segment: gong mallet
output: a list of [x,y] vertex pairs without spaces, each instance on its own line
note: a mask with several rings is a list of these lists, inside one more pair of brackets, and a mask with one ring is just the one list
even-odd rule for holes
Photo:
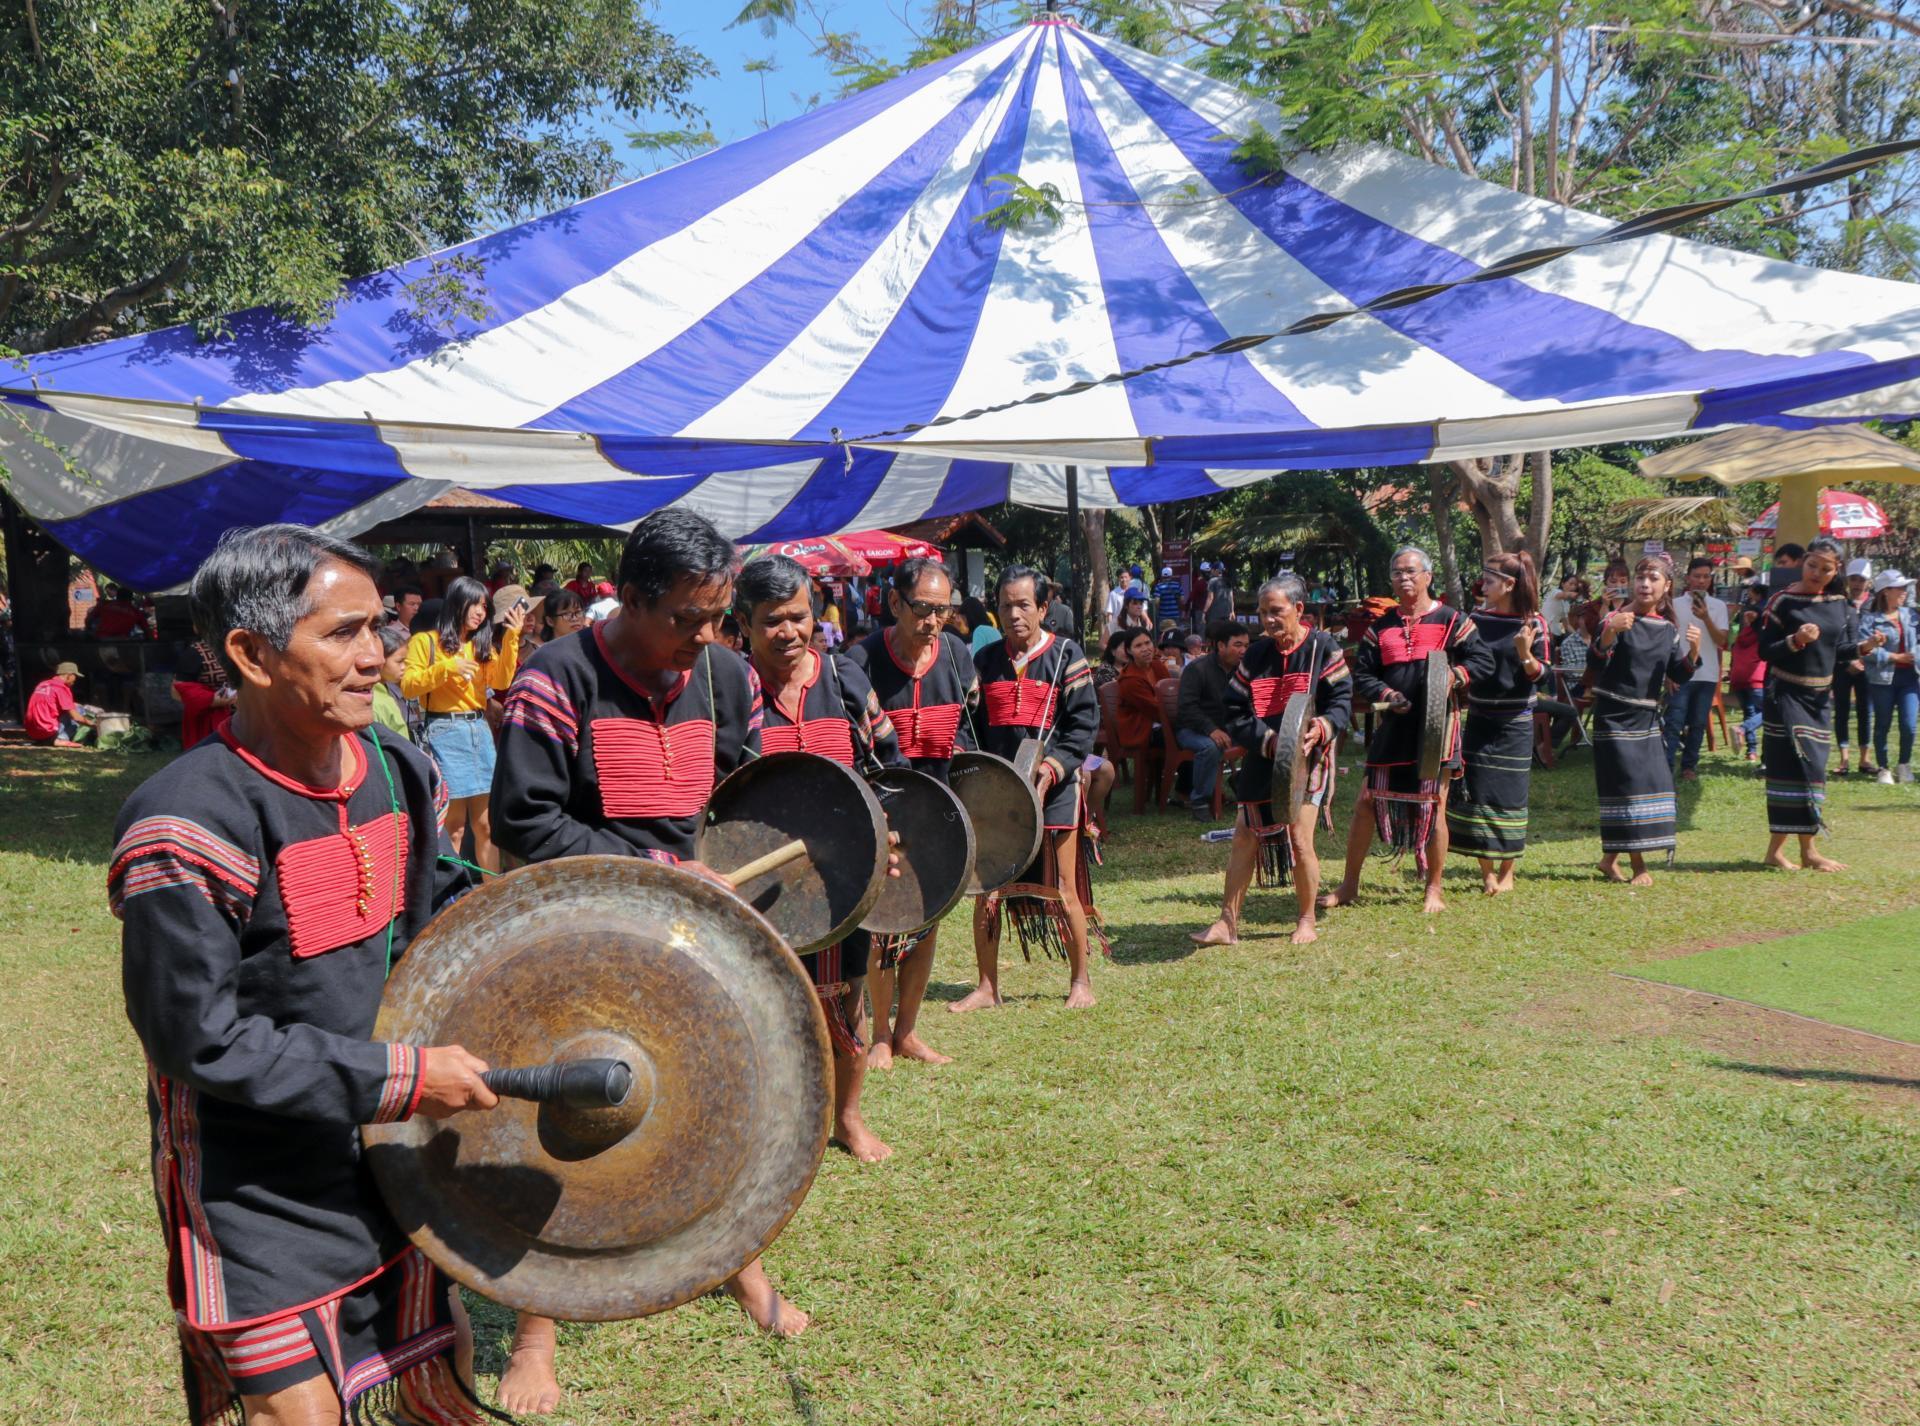
[[489,1069],[479,1077],[496,1095],[584,1110],[615,1108],[625,1103],[631,1094],[635,1075],[627,1062],[612,1058],[582,1058],[530,1066]]

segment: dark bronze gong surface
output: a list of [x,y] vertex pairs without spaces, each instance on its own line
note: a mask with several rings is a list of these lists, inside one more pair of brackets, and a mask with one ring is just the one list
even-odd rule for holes
[[964,751],[956,754],[949,767],[949,785],[967,811],[975,837],[974,874],[966,889],[970,895],[994,891],[1018,878],[1039,854],[1044,829],[1042,805],[1034,784],[1007,760],[986,752]]
[[494,879],[441,914],[410,947],[386,987],[374,1037],[426,1047],[459,1044],[496,1067],[593,1057],[619,1058],[633,1068],[633,1089],[619,1107],[584,1110],[503,1098],[497,1109],[362,1128],[367,1157],[391,1212],[425,1254],[457,1280],[496,1302],[565,1320],[616,1320],[663,1311],[708,1291],[765,1251],[806,1195],[825,1149],[831,1115],[829,1037],[809,976],[770,925],[726,889],[690,872],[635,857],[588,856],[547,862]]
[[796,839],[805,843],[809,855],[738,887],[739,895],[768,919],[796,952],[804,953],[831,946],[860,925],[880,895],[886,876],[886,823],[878,800],[858,774],[830,759],[802,751],[773,753],[742,765],[721,782],[713,793],[697,841],[697,857],[721,876]]
[[868,780],[879,800],[890,832],[898,837],[899,876],[885,879],[880,896],[861,925],[868,932],[896,935],[917,931],[946,915],[965,893],[974,871],[975,845],[973,830],[965,809],[951,789],[934,777],[911,769],[886,769]]
[[1437,649],[1429,652],[1426,659],[1421,750],[1419,774],[1422,781],[1434,781],[1439,778],[1452,731],[1451,665],[1445,651]]
[[1304,733],[1315,717],[1315,699],[1311,692],[1299,692],[1289,698],[1276,731],[1271,758],[1274,821],[1290,826],[1306,797],[1313,764],[1303,748]]

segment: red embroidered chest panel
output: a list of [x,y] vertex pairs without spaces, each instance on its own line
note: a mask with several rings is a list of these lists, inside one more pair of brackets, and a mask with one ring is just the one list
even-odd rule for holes
[[761,734],[762,753],[802,751],[829,758],[846,766],[853,766],[854,756],[850,725],[844,719],[820,718],[800,724],[765,722]]
[[895,729],[902,753],[912,759],[950,759],[954,753],[962,710],[960,704],[936,704],[889,710],[888,715]]
[[1250,680],[1252,699],[1255,716],[1261,718],[1276,716],[1283,712],[1286,705],[1295,694],[1311,691],[1310,675],[1306,670],[1276,676],[1257,677]]
[[1415,624],[1383,627],[1375,632],[1383,664],[1390,665],[1424,661],[1431,651],[1446,648],[1451,622],[1421,622]]
[[705,805],[715,783],[715,725],[708,719],[690,719],[667,726],[641,719],[605,718],[592,720],[593,756],[604,814],[612,818],[688,817],[698,814]]
[[365,940],[387,929],[404,900],[408,850],[408,819],[405,813],[390,813],[350,830],[292,844],[282,848],[274,860],[278,889],[285,911],[293,957],[304,959]]
[[984,684],[983,695],[989,722],[995,727],[1018,727],[1041,728],[1052,726],[1055,692],[1052,685],[1029,679],[1017,679]]

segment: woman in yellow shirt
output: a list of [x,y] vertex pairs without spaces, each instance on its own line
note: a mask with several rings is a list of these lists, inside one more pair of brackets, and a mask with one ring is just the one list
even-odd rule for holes
[[401,685],[402,695],[419,701],[425,714],[424,745],[440,769],[449,799],[446,826],[449,837],[457,848],[463,827],[469,832],[468,857],[489,871],[499,871],[500,857],[491,837],[489,798],[495,760],[494,740],[485,713],[489,689],[505,693],[517,672],[520,632],[527,610],[523,597],[500,615],[501,633],[497,648],[486,586],[472,577],[460,577],[448,587],[437,630],[414,634],[408,645]]

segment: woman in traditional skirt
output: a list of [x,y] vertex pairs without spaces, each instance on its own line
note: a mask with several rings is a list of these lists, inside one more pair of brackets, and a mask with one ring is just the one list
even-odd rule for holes
[[1617,866],[1621,852],[1630,856],[1633,886],[1652,884],[1644,855],[1650,851],[1672,852],[1677,842],[1677,817],[1672,767],[1666,756],[1659,704],[1665,681],[1686,682],[1694,671],[1700,634],[1698,624],[1689,627],[1684,640],[1672,614],[1672,569],[1663,558],[1647,557],[1634,568],[1632,603],[1605,615],[1589,657],[1594,676],[1593,741],[1602,851],[1599,870],[1609,881],[1628,882]]
[[1818,852],[1814,841],[1823,828],[1822,807],[1832,732],[1832,690],[1836,665],[1877,649],[1884,637],[1877,633],[1859,642],[1852,607],[1839,576],[1843,560],[1837,543],[1823,537],[1810,543],[1799,570],[1800,580],[1772,597],[1760,621],[1760,656],[1768,665],[1763,726],[1763,758],[1770,840],[1764,864],[1783,870],[1797,869],[1784,855],[1787,837],[1799,837],[1800,867],[1825,872],[1842,870],[1843,864]]
[[1003,911],[1028,957],[1035,945],[1070,962],[1069,1009],[1094,1005],[1088,965],[1089,932],[1105,942],[1092,901],[1090,855],[1079,775],[1099,728],[1099,710],[1089,667],[1077,644],[1043,627],[1049,585],[1045,575],[1022,565],[1003,571],[997,595],[1003,638],[975,654],[984,718],[977,734],[980,748],[1012,761],[1025,740],[1038,739],[1042,751],[1033,769],[1045,826],[1039,858],[1004,894],[983,896],[975,905],[975,946],[979,984],[948,1010],[958,1013],[1000,1005],[998,959]]
[[1446,806],[1451,851],[1477,856],[1488,896],[1513,890],[1516,864],[1526,845],[1536,683],[1549,660],[1549,635],[1537,607],[1538,584],[1531,556],[1524,551],[1491,556],[1483,565],[1483,602],[1472,614],[1473,622],[1494,660],[1494,673],[1469,685],[1463,744],[1465,775]]

